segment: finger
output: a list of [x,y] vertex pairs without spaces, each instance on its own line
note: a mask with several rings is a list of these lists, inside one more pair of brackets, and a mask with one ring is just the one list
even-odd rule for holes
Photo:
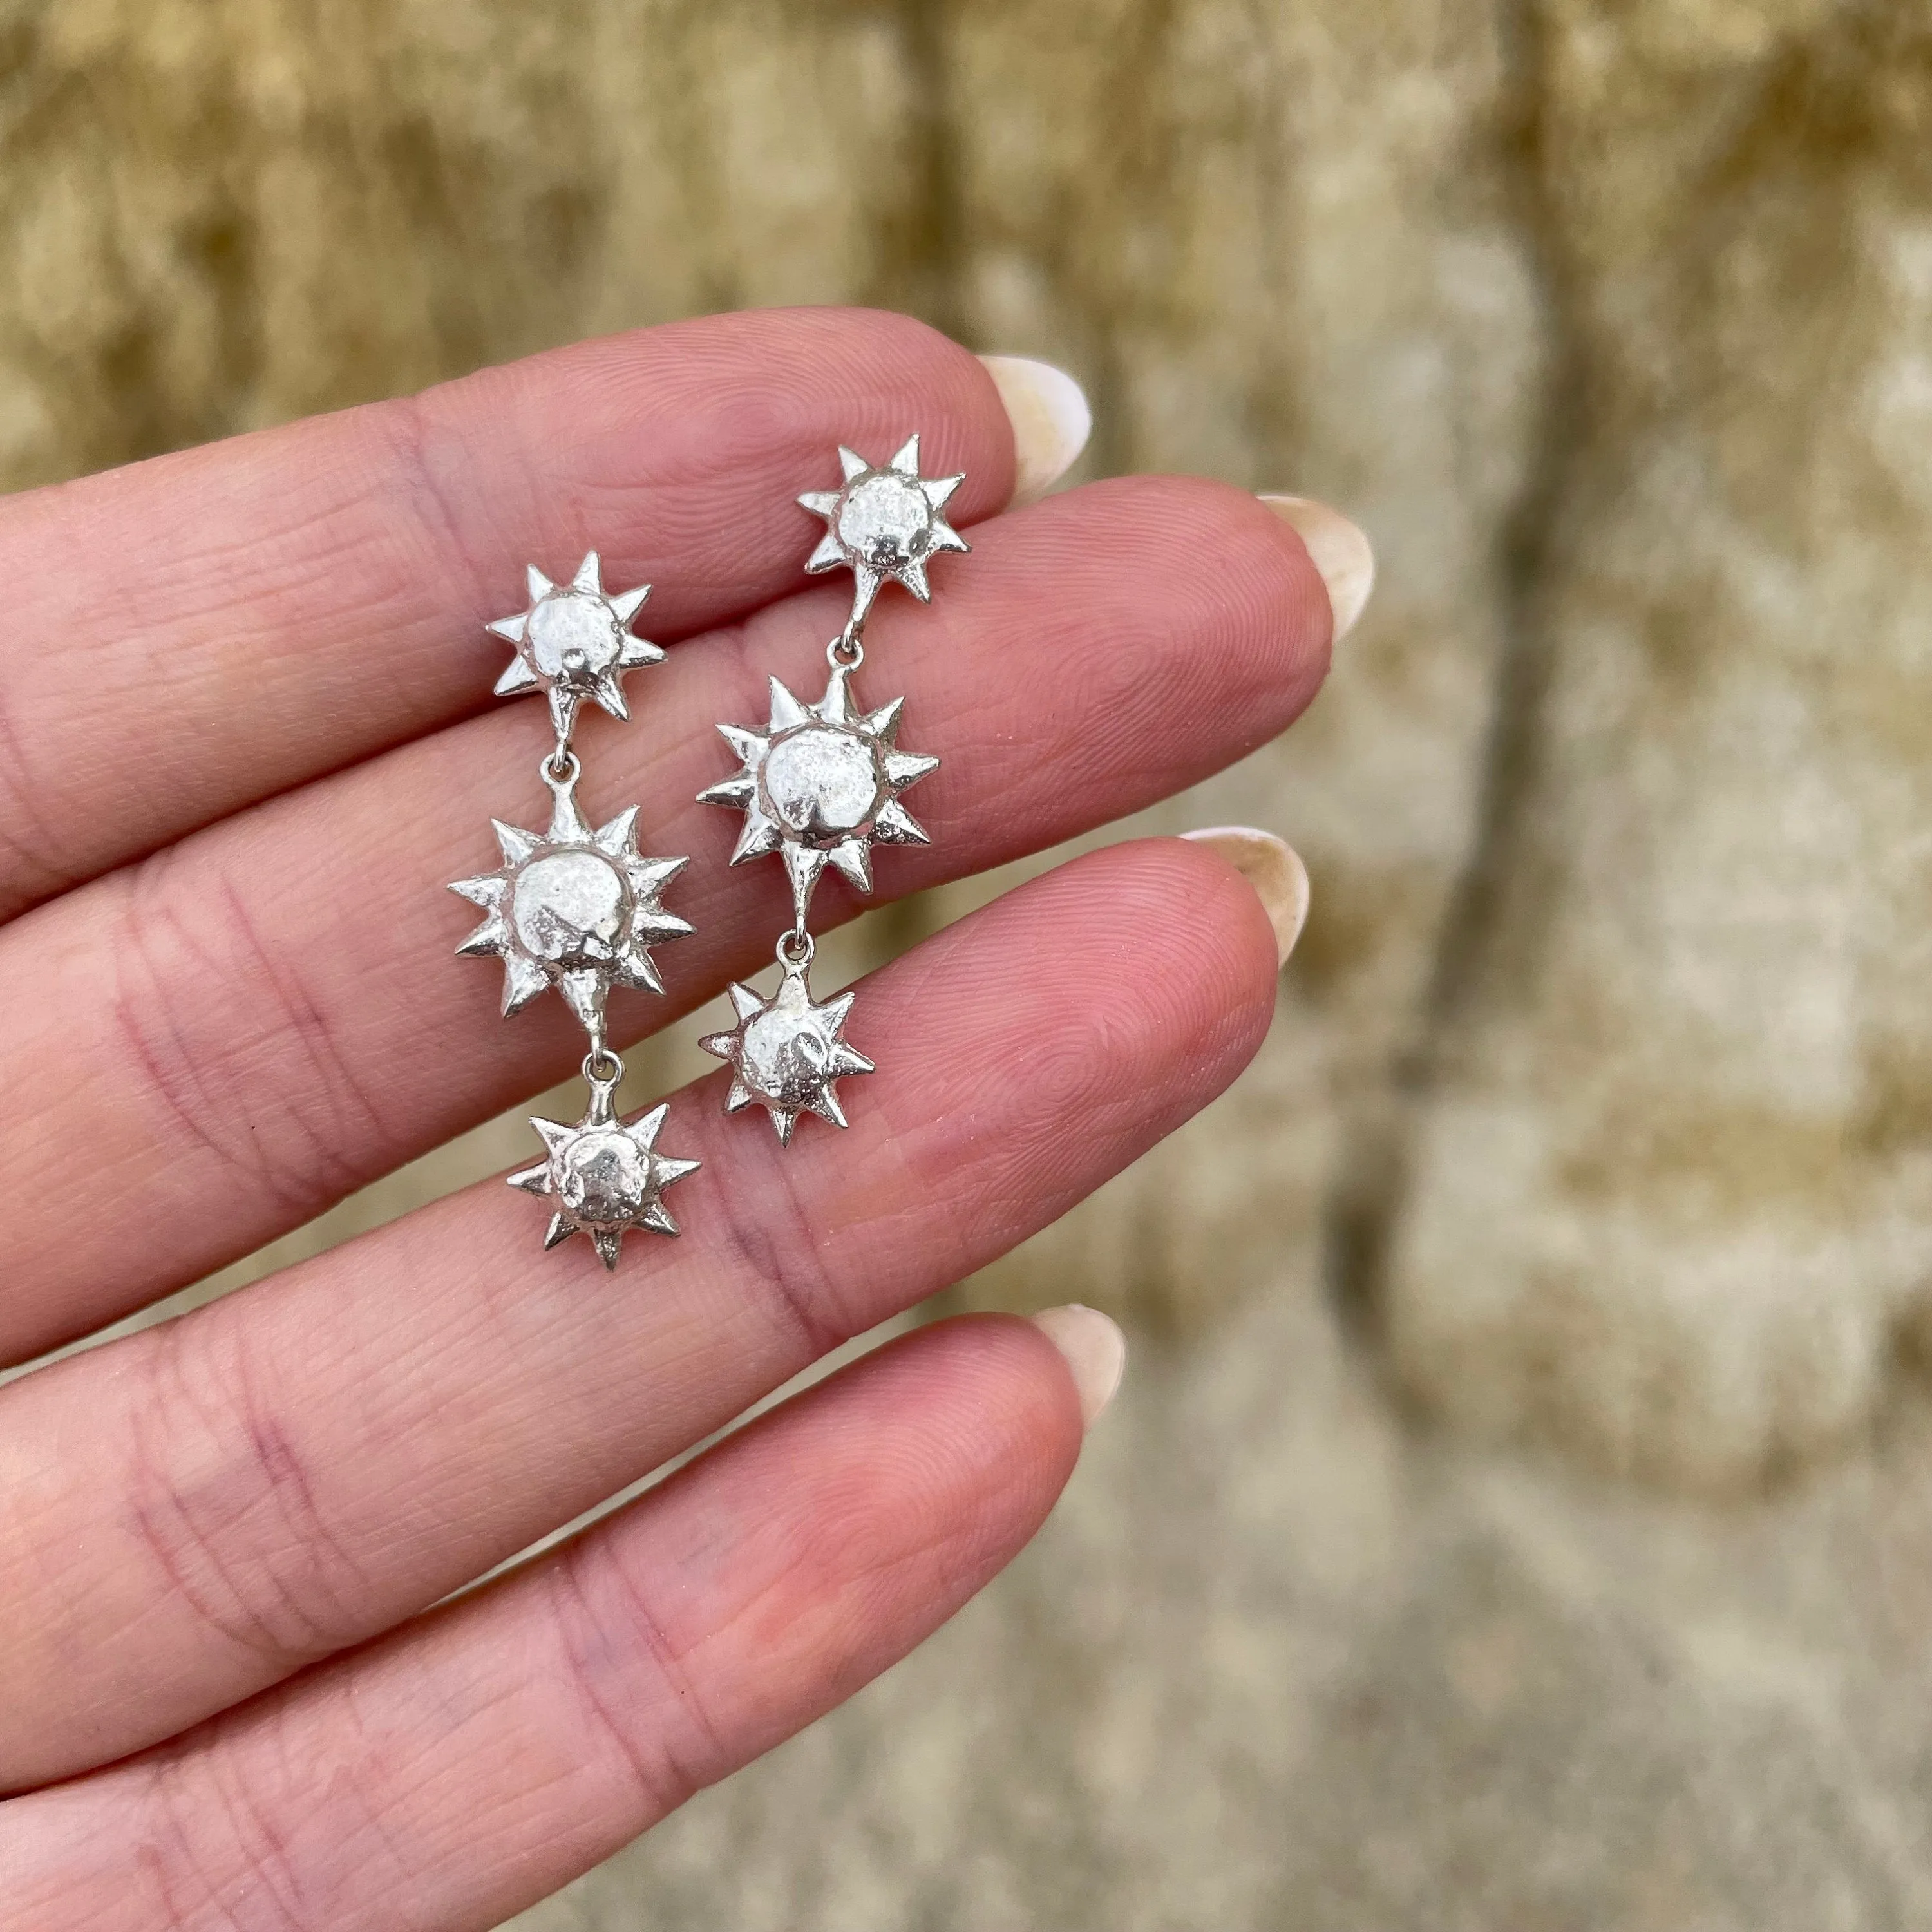
[[236,1926],[485,1928],[554,1888],[855,1691],[938,1626],[1013,1556],[1046,1515],[1078,1456],[1081,1410],[1066,1364],[1032,1324],[984,1316],[939,1324],[880,1351],[748,1428],[555,1557],[157,1753],[0,1810],[0,1932],[231,1932]]
[[0,1394],[0,1790],[42,1781],[139,1748],[418,1610],[712,1431],[830,1348],[980,1267],[1052,1219],[1221,1090],[1259,1045],[1273,1005],[1274,934],[1252,889],[1216,854],[1180,840],[1150,840],[1088,856],[994,902],[862,983],[848,1034],[880,1070],[846,1088],[851,1126],[842,1134],[808,1121],[784,1150],[760,1118],[721,1117],[716,1081],[674,1100],[662,1145],[705,1164],[673,1196],[682,1239],[634,1237],[614,1279],[580,1240],[542,1256],[542,1218],[526,1196],[489,1183],[177,1322],[56,1366]]
[[883,452],[920,430],[933,473],[967,472],[951,512],[970,521],[1004,502],[1013,478],[1012,434],[992,379],[970,353],[910,319],[869,310],[771,310],[680,323],[571,346],[405,398],[232,440],[0,502],[0,574],[9,584],[8,647],[0,653],[0,918],[240,807],[485,706],[504,656],[481,626],[521,606],[524,563],[568,571],[596,544],[616,585],[654,584],[644,634],[672,639],[758,605],[799,581],[813,530],[794,499],[824,480],[840,442]]
[[[531,823],[548,723],[534,706],[479,719],[206,832],[141,872],[104,880],[0,932],[0,1069],[10,1102],[0,1124],[0,1167],[14,1183],[0,1214],[10,1291],[0,1307],[0,1352],[23,1357],[99,1324],[252,1250],[391,1168],[572,1070],[584,1052],[582,1032],[556,999],[500,1024],[500,966],[450,956],[477,915],[439,885],[490,867],[489,817]],[[982,526],[971,565],[932,607],[882,611],[860,686],[869,704],[906,694],[902,744],[944,761],[910,796],[932,843],[883,848],[876,872],[881,897],[970,874],[1150,804],[1232,761],[1283,728],[1311,697],[1326,663],[1326,592],[1295,536],[1247,495],[1198,481],[1141,478],[1092,487]],[[774,607],[745,630],[694,641],[661,670],[651,712],[592,746],[585,797],[600,818],[644,800],[650,851],[695,855],[668,900],[698,932],[662,956],[670,999],[617,994],[610,1017],[620,1040],[671,1017],[764,962],[791,909],[778,861],[725,868],[742,818],[694,799],[734,768],[714,722],[764,722],[768,672],[815,694],[826,676],[823,645],[844,608],[838,591]],[[817,898],[822,925],[863,903],[830,874]],[[73,1016],[99,1012],[112,1024],[78,1028]]]

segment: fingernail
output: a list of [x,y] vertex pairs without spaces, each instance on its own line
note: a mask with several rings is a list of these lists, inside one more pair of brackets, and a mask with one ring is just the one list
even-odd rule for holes
[[1066,1359],[1077,1389],[1084,1426],[1089,1429],[1113,1399],[1123,1377],[1126,1356],[1126,1338],[1118,1325],[1106,1314],[1083,1304],[1071,1304],[1048,1308],[1030,1318]]
[[1312,498],[1286,494],[1262,494],[1259,500],[1298,532],[1327,586],[1333,614],[1332,639],[1337,643],[1352,628],[1369,600],[1375,578],[1375,560],[1370,540],[1360,527],[1324,503]]
[[1015,484],[1009,507],[1022,507],[1042,497],[1076,460],[1088,441],[1092,414],[1084,392],[1073,377],[1052,364],[1031,358],[989,355],[980,357],[996,385],[1013,430],[1016,459]]
[[1189,841],[1209,845],[1242,874],[1259,896],[1275,933],[1280,963],[1285,963],[1294,948],[1306,920],[1310,900],[1310,884],[1305,866],[1297,852],[1279,837],[1252,827],[1232,826],[1201,829],[1180,835]]

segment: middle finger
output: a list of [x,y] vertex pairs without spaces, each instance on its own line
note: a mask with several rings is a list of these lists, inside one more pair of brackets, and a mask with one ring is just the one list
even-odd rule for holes
[[[0,931],[0,1072],[10,1102],[0,1125],[0,1252],[8,1255],[8,1293],[0,1299],[0,1361],[29,1356],[146,1304],[297,1226],[357,1187],[567,1072],[583,1053],[583,1034],[556,1000],[501,1025],[494,964],[450,956],[468,914],[439,884],[490,866],[490,816],[532,824],[548,722],[537,705],[506,708],[238,815],[142,867],[109,877]],[[1310,698],[1327,664],[1328,594],[1296,536],[1252,496],[1195,479],[1136,478],[1090,487],[987,524],[932,607],[882,610],[860,688],[872,706],[906,694],[904,746],[944,760],[909,799],[934,842],[893,848],[880,868],[881,896],[970,874],[1149,805],[1232,761],[1283,729]],[[668,898],[699,930],[662,957],[669,1000],[619,1000],[611,1016],[620,1040],[676,1015],[764,961],[790,911],[781,868],[769,860],[726,873],[736,818],[693,800],[733,767],[712,724],[762,721],[768,671],[815,698],[844,602],[837,592],[801,596],[672,652],[634,727],[586,732],[585,807],[600,819],[641,800],[647,851],[696,854]],[[860,904],[840,881],[820,895],[829,916],[849,916]],[[81,1029],[74,1016],[98,1013],[115,1024]]]

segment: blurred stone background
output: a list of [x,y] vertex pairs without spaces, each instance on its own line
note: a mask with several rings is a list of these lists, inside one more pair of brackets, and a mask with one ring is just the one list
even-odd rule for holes
[[[1080,1298],[1118,1312],[1135,1346],[1129,1384],[1036,1547],[924,1651],[837,1714],[517,1924],[525,1932],[1189,1928],[1868,1928],[1932,1921],[1932,14],[1889,0],[0,0],[0,479],[16,487],[391,392],[582,334],[736,304],[852,300],[910,309],[980,348],[1051,357],[1087,385],[1098,426],[1082,474],[1172,466],[1329,497],[1372,532],[1381,588],[1304,724],[1156,822],[1248,820],[1283,831],[1308,859],[1316,902],[1268,1049],[1239,1088],[1173,1144],[957,1299],[1024,1307]],[[520,1154],[505,1128],[484,1129],[213,1285],[225,1287]],[[850,941],[849,968],[1005,883],[994,879]]]

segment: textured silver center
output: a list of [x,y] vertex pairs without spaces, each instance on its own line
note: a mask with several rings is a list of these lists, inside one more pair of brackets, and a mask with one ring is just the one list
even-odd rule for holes
[[595,676],[615,664],[623,648],[621,628],[614,611],[603,599],[566,590],[548,596],[537,604],[528,620],[527,634],[530,658],[546,676]]
[[927,496],[916,482],[888,472],[868,476],[851,488],[839,508],[836,526],[840,540],[849,549],[881,567],[910,562],[925,555],[931,541],[933,512]]
[[772,1008],[754,1018],[745,1027],[740,1070],[747,1082],[771,1099],[788,1106],[801,1106],[824,1085],[824,1070],[832,1055],[832,1042],[818,1022]]
[[627,881],[620,870],[599,852],[585,848],[548,853],[530,861],[518,872],[513,890],[511,916],[518,944],[530,955],[572,970],[608,962],[623,939],[632,911],[632,896]]
[[775,742],[762,764],[760,783],[766,812],[808,842],[837,842],[870,822],[880,805],[883,782],[873,745],[853,732],[824,724],[804,726]]
[[574,1139],[556,1156],[554,1178],[556,1196],[578,1222],[591,1226],[621,1226],[634,1222],[647,1202],[650,1191],[650,1157],[629,1136],[614,1128],[608,1131],[585,1132]]

